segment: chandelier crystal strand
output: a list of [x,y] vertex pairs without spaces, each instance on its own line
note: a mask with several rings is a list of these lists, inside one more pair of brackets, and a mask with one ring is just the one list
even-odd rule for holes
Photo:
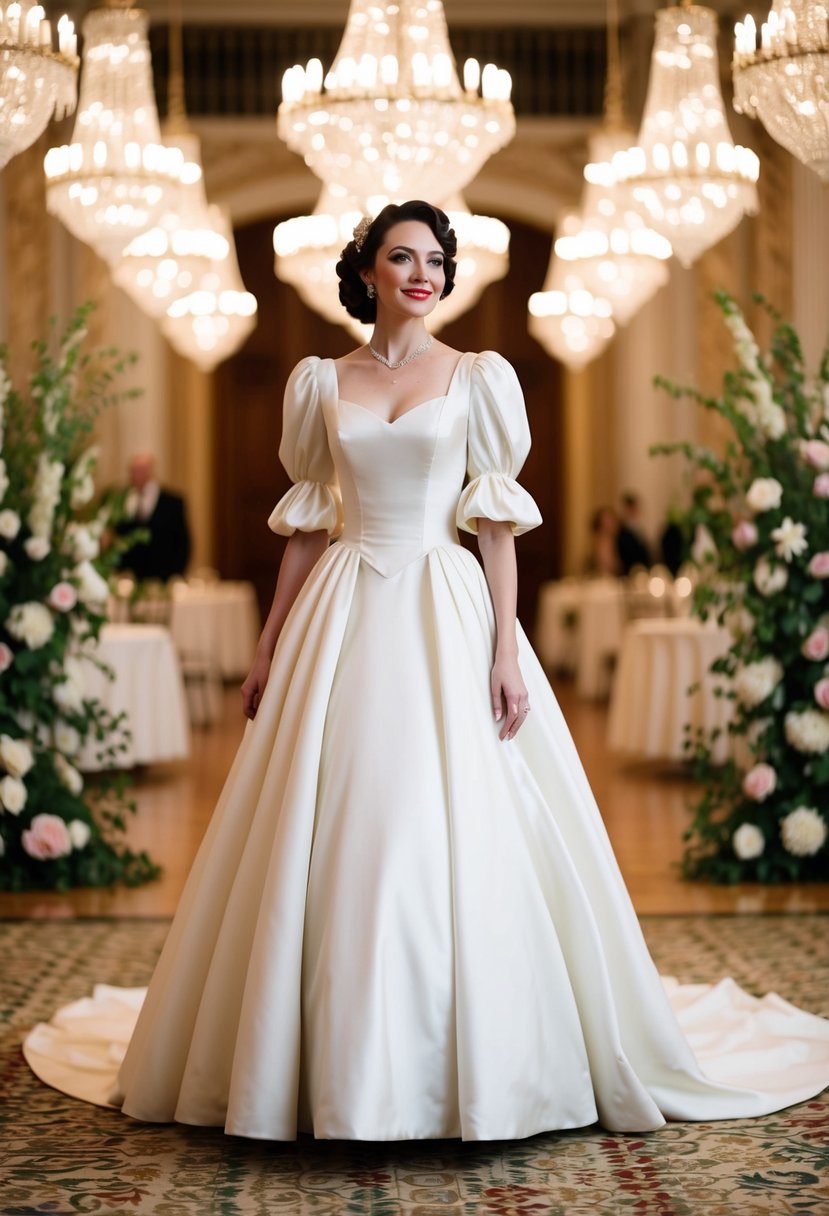
[[726,120],[719,82],[716,14],[709,8],[691,4],[658,11],[647,98],[637,145],[615,155],[612,162],[619,181],[629,187],[635,204],[651,226],[669,240],[677,257],[686,268],[733,229],[745,213],[756,213],[759,161],[754,151],[734,144]]
[[325,183],[343,186],[358,199],[361,208],[375,214],[374,196],[442,198],[462,189],[477,173],[485,160],[511,139],[515,129],[509,73],[488,63],[481,72],[476,60],[467,61],[462,88],[450,47],[442,0],[352,0],[344,35],[332,68],[324,77],[321,62],[314,58],[304,67],[296,65],[284,73],[277,133]]
[[603,351],[615,333],[610,300],[605,296],[595,296],[587,289],[577,271],[554,255],[551,259],[543,290],[530,296],[528,329],[531,335],[554,357],[574,371],[579,371]]
[[165,146],[178,148],[182,154],[183,164],[175,207],[164,210],[155,225],[132,240],[123,252],[112,277],[150,317],[161,319],[174,300],[193,291],[204,275],[210,272],[213,263],[227,257],[229,249],[228,239],[223,235],[221,214],[217,208],[208,208],[204,187],[200,142],[189,128],[185,105],[181,27],[180,19],[170,25],[170,63],[168,113],[163,135]]
[[766,21],[758,32],[754,18],[749,16],[735,26],[735,47],[732,64],[735,110],[754,118],[759,118],[774,139],[816,173],[824,182],[829,181],[829,0],[775,0]]
[[64,15],[57,24],[58,50],[54,50],[51,26],[41,5],[16,3],[0,4],[0,171],[16,155],[34,143],[44,130],[53,112],[59,120],[75,109],[77,98],[77,79],[79,63],[74,24]]
[[158,118],[153,90],[146,13],[137,9],[93,9],[83,23],[84,45],[79,107],[71,144],[50,149],[45,159],[47,206],[73,234],[90,245],[113,265],[131,239],[150,226],[165,207],[175,202],[184,156],[178,147],[165,147],[160,141]]
[[195,363],[205,372],[209,372],[236,352],[256,326],[257,302],[252,293],[246,291],[240,274],[229,216],[214,208],[218,215],[218,231],[228,244],[228,255],[213,262],[209,270],[202,275],[193,292],[172,301],[161,324],[162,332],[177,352],[185,358]]
[[[351,238],[354,227],[363,216],[358,203],[341,190],[324,186],[313,215],[292,218],[277,225],[273,235],[275,257],[274,270],[277,277],[293,286],[304,302],[331,323],[344,326],[360,343],[365,343],[372,329],[348,315],[338,299],[338,281],[335,268],[342,249]],[[459,243],[454,290],[425,319],[426,328],[435,333],[471,308],[488,285],[504,276],[508,268],[509,228],[496,218],[472,214],[459,194],[443,203]],[[376,200],[382,207],[388,200]]]

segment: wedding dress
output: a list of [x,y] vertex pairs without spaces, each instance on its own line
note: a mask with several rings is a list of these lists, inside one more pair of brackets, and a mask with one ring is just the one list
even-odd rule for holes
[[478,517],[510,522],[517,534],[541,522],[535,503],[515,480],[530,444],[521,390],[511,366],[495,353],[462,356],[445,395],[424,401],[391,423],[339,395],[334,361],[305,358],[287,384],[281,457],[295,484],[273,512],[269,525],[280,533],[324,528],[337,537],[309,576],[282,630],[264,696],[227,779],[134,1029],[144,993],[103,988],[30,1034],[25,1053],[39,1077],[89,1100],[115,1102],[136,1119],[222,1126],[235,1135],[287,1141],[303,1129],[325,1138],[384,1140],[448,1137],[503,1139],[592,1124],[625,1131],[656,1129],[667,1119],[710,1120],[759,1115],[813,1096],[829,1082],[829,1024],[772,996],[758,1002],[729,981],[700,987],[664,986],[650,958],[579,759],[544,672],[519,629],[520,662],[533,709],[514,741],[499,742],[488,693],[495,624],[487,584],[478,561],[457,543],[456,524],[474,533]]

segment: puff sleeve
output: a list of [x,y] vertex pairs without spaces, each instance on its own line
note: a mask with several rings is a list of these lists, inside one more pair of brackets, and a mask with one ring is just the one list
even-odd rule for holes
[[457,510],[457,527],[475,535],[479,518],[509,522],[515,535],[519,535],[539,525],[543,520],[533,499],[515,480],[529,451],[531,442],[522,391],[514,370],[508,362],[495,352],[483,352],[476,357],[471,373],[471,394],[468,433],[468,482],[461,495]]
[[319,357],[313,356],[302,360],[293,370],[286,385],[283,408],[283,431],[279,451],[280,460],[294,484],[277,504],[268,520],[268,526],[276,533],[289,536],[296,531],[311,532],[325,529],[331,535],[338,534],[342,526],[342,505],[333,462],[328,444],[319,386]]

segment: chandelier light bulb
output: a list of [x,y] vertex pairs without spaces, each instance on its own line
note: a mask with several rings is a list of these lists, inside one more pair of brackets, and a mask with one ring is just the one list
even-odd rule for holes
[[720,88],[716,44],[716,14],[709,8],[695,5],[659,10],[656,15],[656,33],[645,109],[636,146],[616,153],[611,162],[618,181],[628,187],[635,205],[651,227],[668,239],[681,264],[689,267],[703,252],[727,235],[746,213],[756,213],[759,160],[752,150],[734,144],[726,120]]
[[529,302],[529,332],[552,356],[574,371],[580,370],[601,354],[615,333],[611,301],[605,296],[592,294],[577,271],[553,254],[542,291],[531,294]]
[[15,2],[0,6],[0,170],[14,156],[33,144],[42,133],[53,113],[60,119],[74,110],[77,98],[78,55],[74,24],[64,15],[57,24],[57,49],[54,48],[51,25],[42,6]]
[[218,234],[227,245],[227,255],[213,262],[201,275],[192,291],[171,301],[161,325],[162,332],[176,351],[206,372],[210,371],[237,351],[255,327],[258,306],[255,296],[245,290],[241,277],[229,218],[217,208],[210,208],[209,213],[215,219]]
[[79,106],[71,144],[49,149],[45,159],[47,206],[75,236],[93,246],[101,256],[114,265],[127,243],[153,223],[165,207],[174,204],[182,173],[188,174],[180,148],[162,145],[152,81],[146,14],[138,9],[94,9],[84,19],[84,53]]
[[776,0],[759,32],[751,15],[735,26],[735,45],[732,63],[735,110],[759,119],[774,139],[816,173],[824,182],[829,181],[829,0]]
[[364,206],[371,196],[444,198],[464,187],[477,173],[486,159],[511,139],[515,129],[509,73],[490,63],[481,68],[474,59],[466,62],[462,89],[451,53],[442,0],[352,0],[342,42],[330,70],[324,74],[319,59],[291,67],[283,74],[277,133],[326,184],[343,186]]

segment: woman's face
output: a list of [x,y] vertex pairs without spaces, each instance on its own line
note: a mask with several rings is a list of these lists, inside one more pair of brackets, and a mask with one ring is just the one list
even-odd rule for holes
[[440,297],[446,282],[444,266],[445,256],[436,237],[428,225],[419,221],[405,221],[394,225],[387,231],[385,238],[377,253],[373,267],[363,272],[364,281],[375,285],[378,304],[394,313],[408,317],[423,317],[431,313]]

